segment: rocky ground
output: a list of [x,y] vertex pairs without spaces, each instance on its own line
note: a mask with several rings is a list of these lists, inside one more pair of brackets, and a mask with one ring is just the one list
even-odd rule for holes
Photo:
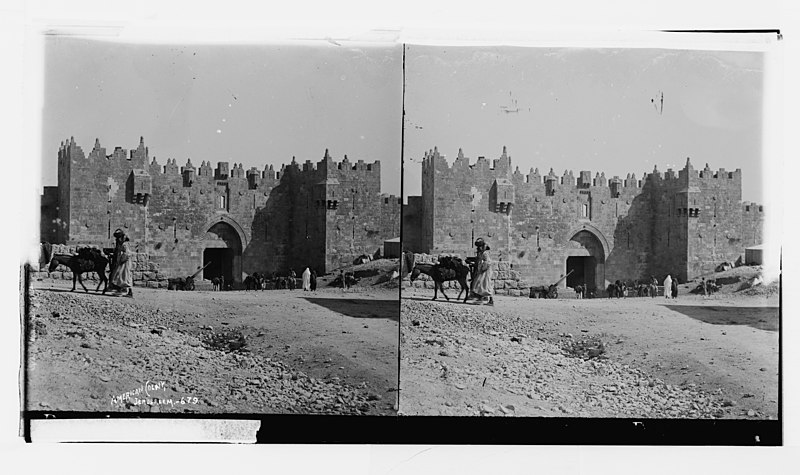
[[345,293],[340,290],[321,289],[317,292],[290,291],[174,292],[163,290],[137,288],[133,299],[70,291],[71,282],[41,281],[32,283],[27,338],[26,407],[31,410],[175,412],[196,413],[299,413],[391,415],[397,412],[397,290],[365,289]]
[[401,414],[495,416],[681,418],[735,418],[776,419],[778,412],[778,296],[770,290],[756,291],[737,282],[746,292],[726,292],[707,298],[688,294],[685,285],[678,300],[644,298],[575,300],[534,300],[522,298],[497,297],[495,307],[449,302],[430,302],[431,290],[404,288],[401,309]]

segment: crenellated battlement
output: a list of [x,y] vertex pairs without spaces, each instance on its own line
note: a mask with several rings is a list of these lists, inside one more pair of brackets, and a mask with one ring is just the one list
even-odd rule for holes
[[136,148],[127,150],[117,145],[110,154],[101,146],[99,138],[96,139],[92,150],[87,156],[75,141],[73,136],[60,143],[58,154],[60,162],[68,167],[70,161],[85,161],[103,166],[103,163],[116,166],[122,163],[128,164],[132,168],[147,168],[149,173],[168,175],[184,175],[188,173],[195,177],[202,177],[208,180],[233,179],[246,179],[254,183],[264,181],[273,182],[288,174],[303,179],[314,180],[331,176],[344,177],[349,175],[361,179],[372,176],[378,181],[380,176],[380,160],[367,164],[363,159],[352,163],[346,154],[341,161],[335,161],[326,149],[323,159],[317,162],[306,160],[301,166],[294,155],[290,163],[281,165],[278,171],[271,165],[266,165],[261,172],[255,167],[245,170],[242,163],[218,161],[214,167],[211,161],[203,160],[197,168],[188,158],[186,165],[179,166],[175,158],[168,158],[162,167],[155,156],[149,158],[149,149],[144,142],[144,137],[140,137],[140,142]]
[[742,211],[745,213],[755,214],[758,213],[763,213],[763,205],[759,204],[755,202],[751,202],[742,202]]
[[380,196],[380,202],[382,206],[388,206],[393,207],[398,206],[402,206],[402,198],[397,196],[398,195],[382,193]]
[[[538,167],[530,168],[529,173],[525,174],[520,171],[519,167],[512,168],[511,158],[504,145],[500,157],[490,161],[484,156],[479,156],[475,162],[471,164],[470,158],[465,155],[463,149],[459,148],[456,158],[452,163],[447,160],[446,156],[440,153],[437,147],[424,152],[422,163],[423,175],[429,174],[434,170],[444,174],[451,173],[465,175],[473,174],[476,180],[485,178],[485,174],[489,173],[498,178],[511,178],[515,184],[522,185],[540,186],[567,189],[606,187],[613,187],[621,189],[641,189],[643,185],[649,182],[653,184],[676,184],[684,177],[670,168],[665,173],[661,173],[656,166],[651,173],[644,172],[640,181],[635,173],[627,173],[624,179],[616,175],[609,180],[604,172],[596,172],[594,178],[591,177],[591,171],[583,170],[576,174],[574,170],[565,170],[559,176],[552,167],[547,174],[542,174]],[[721,176],[727,176],[725,170],[721,168]],[[734,171],[732,177],[737,176]]]
[[719,170],[715,171],[712,170],[707,163],[706,164],[703,170],[697,171],[696,178],[709,179],[728,179],[732,180],[741,179],[741,169],[737,169],[731,172],[721,168]]
[[566,170],[558,176],[552,168],[547,174],[541,174],[538,168],[531,168],[528,174],[524,174],[516,167],[512,169],[511,158],[504,145],[500,157],[491,161],[481,155],[473,164],[460,147],[455,160],[451,163],[436,147],[423,153],[423,175],[428,175],[434,170],[440,173],[453,173],[468,178],[471,173],[476,180],[485,180],[487,172],[497,178],[509,177],[518,185],[542,186],[550,190],[557,188],[567,190],[580,188],[613,187],[612,194],[620,193],[624,190],[642,189],[646,185],[671,188],[688,186],[688,180],[692,179],[703,180],[699,183],[726,180],[730,180],[732,187],[741,183],[741,168],[731,172],[724,168],[714,171],[707,165],[701,170],[694,169],[688,156],[685,167],[677,171],[669,167],[665,172],[661,172],[656,164],[651,172],[643,172],[640,180],[635,173],[627,173],[624,179],[616,175],[609,179],[604,172],[596,172],[593,179],[590,171],[582,170],[577,174],[572,170]]
[[74,142],[74,136],[61,142],[59,149],[59,159],[64,159],[85,160],[86,158],[82,148]]
[[[397,195],[381,194],[380,161],[351,160],[347,155],[335,161],[327,149],[321,161],[291,159],[289,163],[244,168],[243,162],[203,160],[196,158],[151,157],[143,137],[130,151],[119,146],[107,149],[96,138],[88,156],[72,137],[60,143],[58,151],[58,186],[43,194],[41,230],[44,241],[69,243],[82,242],[105,243],[112,239],[112,231],[118,226],[170,275],[189,275],[212,259],[226,261],[227,278],[236,283],[252,272],[284,271],[290,267],[313,266],[321,272],[352,262],[355,256],[375,253],[386,240],[399,236],[402,202]],[[143,271],[135,280],[150,280]],[[223,255],[218,252],[221,245],[229,250]],[[209,239],[209,234],[216,234],[220,239]]]

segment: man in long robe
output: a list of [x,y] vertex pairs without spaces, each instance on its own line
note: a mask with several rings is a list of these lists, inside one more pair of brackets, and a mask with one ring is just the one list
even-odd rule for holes
[[311,274],[310,270],[307,266],[302,274],[302,287],[304,291],[310,291],[311,289],[310,281],[311,279]]
[[471,289],[473,296],[478,297],[485,305],[493,305],[493,295],[494,291],[493,286],[493,275],[492,262],[488,254],[489,247],[481,237],[475,243],[477,253],[475,266],[476,272],[475,276],[472,281]]
[[133,297],[132,289],[133,285],[133,277],[130,259],[130,247],[129,240],[121,229],[118,229],[113,233],[116,241],[115,245],[114,258],[116,264],[111,277],[111,282],[117,289],[117,295],[123,295],[127,297]]
[[666,299],[671,299],[672,291],[672,280],[670,275],[667,275],[667,276],[664,281],[664,294]]

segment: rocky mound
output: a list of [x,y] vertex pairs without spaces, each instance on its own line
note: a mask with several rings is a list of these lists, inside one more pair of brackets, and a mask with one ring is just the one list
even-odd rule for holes
[[[743,295],[744,296],[759,296],[770,297],[778,294],[780,290],[780,282],[776,280],[769,282],[764,281],[762,266],[741,266],[728,269],[703,276],[707,281],[715,283],[718,287],[717,293],[729,296]],[[694,293],[701,293],[696,288],[702,280],[699,278],[694,280],[690,283],[690,287]]]
[[399,277],[395,275],[399,270],[400,262],[396,257],[391,259],[380,259],[374,260],[361,264],[353,265],[333,270],[333,271],[318,278],[318,287],[322,288],[334,285],[341,285],[339,278],[341,271],[352,274],[357,281],[351,286],[356,289],[361,288],[370,288],[374,287],[394,289],[398,288],[399,284]]

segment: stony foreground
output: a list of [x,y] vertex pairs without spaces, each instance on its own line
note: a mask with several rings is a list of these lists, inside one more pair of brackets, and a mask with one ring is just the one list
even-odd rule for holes
[[387,413],[386,400],[366,383],[350,384],[338,376],[315,378],[291,364],[250,350],[265,333],[227,321],[216,328],[193,325],[195,314],[143,307],[141,300],[148,300],[140,292],[135,299],[50,290],[32,289],[27,361],[27,408],[33,410],[175,412],[196,413],[285,413],[368,414]]
[[[719,387],[710,391],[686,376],[680,384],[671,384],[649,370],[615,361],[611,347],[624,347],[623,339],[596,327],[572,333],[563,332],[561,323],[545,317],[523,318],[512,308],[505,312],[502,306],[510,300],[514,306],[529,305],[525,300],[510,299],[498,300],[498,307],[475,307],[470,305],[403,299],[401,306],[401,414],[412,415],[526,416],[561,417],[702,418],[768,417],[761,412],[743,409]],[[559,302],[551,301],[550,312]],[[596,305],[610,305],[596,300]],[[594,305],[590,300],[583,305]]]

